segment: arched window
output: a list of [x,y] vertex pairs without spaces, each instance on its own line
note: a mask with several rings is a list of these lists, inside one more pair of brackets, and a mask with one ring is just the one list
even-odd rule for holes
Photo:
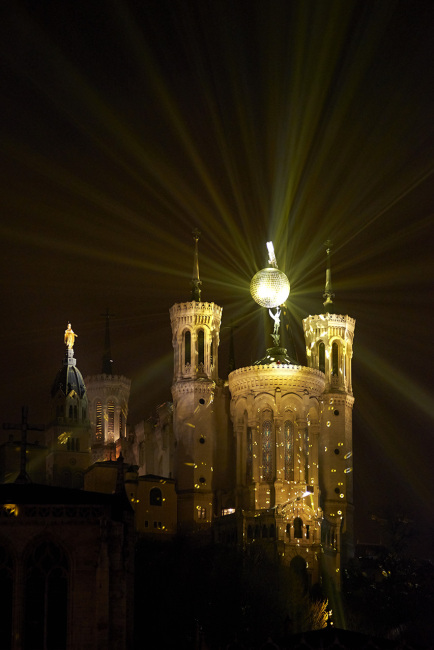
[[72,419],[73,417],[73,407],[71,404],[69,407],[69,419]]
[[215,341],[211,340],[210,351],[210,365],[213,366],[214,362],[214,342]]
[[334,375],[338,375],[339,367],[339,348],[338,344],[335,340],[332,345],[332,374]]
[[9,650],[12,646],[12,618],[13,588],[14,562],[12,556],[7,548],[0,546],[0,597],[2,604],[0,611],[0,647],[5,650]]
[[252,540],[253,538],[253,529],[251,525],[248,525],[247,530],[247,538],[248,540]]
[[97,401],[96,406],[96,439],[98,440],[102,440],[103,435],[102,418],[102,405],[101,401]]
[[287,419],[284,423],[284,474],[285,480],[290,481],[294,480],[294,469],[293,446],[293,423]]
[[272,424],[271,419],[264,419],[262,426],[262,481],[272,481]]
[[67,608],[68,586],[68,562],[65,554],[61,548],[52,542],[43,542],[37,546],[28,558],[25,564],[25,590],[24,641],[23,646],[24,650],[62,650],[66,649],[67,639]]
[[155,506],[161,506],[162,504],[162,493],[160,489],[155,487],[150,490],[150,505]]
[[303,523],[300,517],[296,517],[294,520],[294,538],[302,538],[302,529]]
[[325,346],[323,341],[318,342],[318,367],[320,371],[324,373],[325,371]]
[[268,538],[268,529],[266,525],[264,524],[262,527],[262,538]]
[[276,534],[276,529],[274,524],[271,524],[269,530],[269,537],[273,539],[275,538]]
[[191,363],[191,335],[190,331],[186,331],[184,337],[184,364],[186,365]]
[[253,450],[252,431],[251,427],[247,427],[246,436],[247,436],[246,453],[246,481],[250,483],[253,479]]
[[289,522],[286,526],[286,534],[289,538],[290,536],[291,526]]
[[204,332],[202,329],[198,331],[198,364],[204,364],[205,362],[205,353],[204,336]]
[[114,418],[115,406],[113,400],[110,400],[107,405],[107,414],[108,418],[107,423],[107,432],[108,436],[112,441],[114,438]]

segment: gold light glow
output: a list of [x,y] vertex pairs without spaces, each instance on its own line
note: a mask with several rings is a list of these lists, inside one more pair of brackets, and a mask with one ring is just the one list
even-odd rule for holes
[[250,292],[254,300],[260,305],[267,308],[274,308],[283,304],[288,297],[290,290],[290,285],[287,276],[283,272],[276,268],[264,268],[255,274],[251,281],[250,288]]

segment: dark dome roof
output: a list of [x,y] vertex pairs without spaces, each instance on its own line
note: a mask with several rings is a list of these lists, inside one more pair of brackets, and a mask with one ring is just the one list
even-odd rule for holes
[[279,365],[299,365],[297,361],[292,359],[288,354],[286,348],[277,347],[273,347],[266,350],[266,355],[260,360],[256,361],[253,365],[270,365],[274,364]]
[[67,354],[64,359],[62,368],[58,371],[51,390],[51,396],[54,397],[60,390],[66,397],[73,389],[81,399],[86,393],[86,387],[81,373],[75,365],[76,361],[74,357]]

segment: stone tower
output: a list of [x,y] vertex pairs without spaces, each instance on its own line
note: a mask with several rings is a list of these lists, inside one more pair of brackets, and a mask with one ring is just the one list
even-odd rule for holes
[[224,388],[218,377],[218,350],[222,308],[214,303],[201,301],[201,281],[199,275],[198,248],[199,233],[196,229],[193,233],[194,239],[194,259],[191,297],[190,301],[174,304],[170,310],[174,359],[174,370],[172,387],[173,407],[173,423],[175,442],[174,474],[178,496],[178,521],[181,529],[188,529],[197,526],[209,528],[216,505],[213,494],[224,481],[227,466],[218,459],[225,455],[224,435],[217,441],[217,431],[226,430],[218,427],[225,413],[223,396]]
[[76,336],[68,323],[68,328],[65,332],[66,353],[61,368],[57,374],[51,390],[51,410],[50,421],[46,431],[46,443],[48,448],[46,462],[47,484],[56,486],[81,488],[83,484],[83,474],[90,461],[89,449],[90,445],[90,430],[88,406],[88,398],[84,381],[80,371],[77,367],[73,347]]
[[109,325],[110,315],[107,309],[106,316],[104,352],[102,362],[102,370],[101,374],[90,376],[85,378],[89,403],[89,416],[92,432],[91,442],[92,462],[114,459],[123,451],[124,458],[128,456],[126,440],[126,428],[131,380],[121,375],[113,374],[113,362],[111,358],[110,333]]
[[[264,550],[277,552],[283,562],[296,570],[301,566],[307,570],[307,576],[312,585],[318,581],[320,574],[322,513],[319,501],[319,441],[321,410],[320,398],[324,389],[324,374],[315,368],[302,366],[289,356],[285,348],[280,347],[280,305],[276,302],[271,305],[279,310],[271,315],[275,321],[275,330],[272,336],[276,346],[268,349],[265,357],[251,366],[237,369],[229,375],[229,387],[231,394],[231,412],[236,442],[236,513],[242,513],[238,523],[237,538],[249,545],[262,545]],[[269,288],[268,277],[278,267],[271,264],[269,268],[259,272],[255,278],[262,275],[257,287],[253,280],[252,297],[256,289],[261,299],[256,301],[263,306],[269,291],[271,297],[274,287]],[[288,279],[281,273],[285,284]]]
[[[321,409],[319,440],[319,480],[324,517],[322,525],[323,562],[325,571],[328,575],[338,574],[343,563],[354,551],[353,510],[352,437],[352,411],[354,402],[351,369],[355,320],[348,316],[334,313],[330,263],[331,243],[326,241],[327,260],[326,282],[324,296],[324,310],[322,314],[308,316],[303,322],[308,366],[321,371],[325,376],[325,389],[320,399]],[[336,576],[338,584],[340,576]]]

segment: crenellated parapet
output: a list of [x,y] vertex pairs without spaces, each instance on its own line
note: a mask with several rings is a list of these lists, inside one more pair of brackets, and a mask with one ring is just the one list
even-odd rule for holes
[[273,364],[261,366],[250,366],[233,371],[229,376],[229,388],[233,399],[253,391],[256,393],[261,391],[274,390],[277,388],[286,392],[305,393],[317,397],[324,391],[324,374],[316,369],[302,366]]

